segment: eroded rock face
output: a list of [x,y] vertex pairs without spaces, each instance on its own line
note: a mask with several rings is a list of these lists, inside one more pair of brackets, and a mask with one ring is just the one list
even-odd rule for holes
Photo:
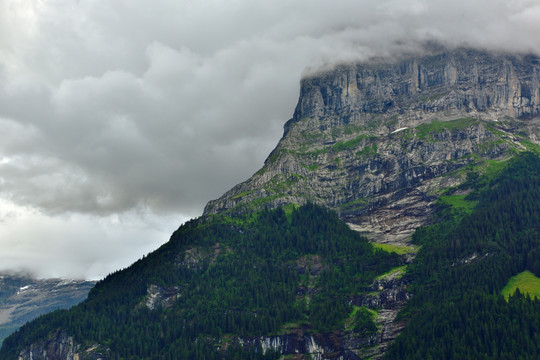
[[534,56],[521,56],[491,53],[472,49],[458,49],[456,50],[409,58],[398,62],[376,59],[370,63],[342,66],[335,71],[305,79],[302,83],[302,92],[293,121],[307,117],[324,117],[340,115],[336,122],[368,122],[371,114],[398,115],[401,125],[413,125],[415,120],[422,120],[431,113],[456,110],[468,113],[481,113],[483,117],[494,120],[507,115],[514,117],[537,115],[540,109],[539,75],[538,58]]
[[147,295],[144,304],[148,309],[153,310],[157,308],[168,308],[172,307],[180,295],[180,287],[166,288],[153,284],[147,287]]
[[425,224],[432,213],[432,206],[440,190],[463,182],[466,176],[465,167],[489,159],[504,159],[510,152],[526,150],[523,140],[536,142],[539,134],[540,92],[540,63],[536,57],[498,54],[468,49],[457,50],[391,62],[380,59],[372,63],[342,66],[330,72],[317,75],[302,81],[300,98],[293,118],[286,123],[284,135],[260,171],[206,206],[205,215],[228,211],[241,213],[263,208],[272,208],[292,203],[301,204],[311,201],[336,210],[342,218],[376,241],[391,242],[408,238],[417,227]]
[[18,360],[107,360],[106,354],[106,350],[101,349],[101,346],[95,345],[84,349],[74,341],[73,337],[58,329],[57,331],[49,335],[46,340],[43,340],[33,344],[28,348],[22,351],[18,356]]
[[360,360],[361,358],[353,351],[359,347],[371,345],[369,339],[358,338],[344,333],[318,334],[311,335],[299,330],[297,332],[280,336],[262,337],[242,338],[235,341],[247,348],[258,348],[265,354],[269,351],[276,351],[280,354],[290,356],[297,355],[299,359],[328,360]]

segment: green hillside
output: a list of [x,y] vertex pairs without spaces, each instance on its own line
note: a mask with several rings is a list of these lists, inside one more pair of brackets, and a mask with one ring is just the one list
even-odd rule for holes
[[532,274],[540,275],[540,159],[531,153],[523,153],[509,161],[508,167],[496,178],[490,180],[478,179],[462,186],[478,188],[465,199],[478,202],[474,209],[464,207],[461,215],[453,210],[440,215],[444,220],[438,224],[420,229],[414,234],[414,241],[421,247],[415,260],[407,272],[413,282],[412,289],[414,296],[401,316],[408,321],[408,325],[391,348],[385,359],[538,359],[540,355],[540,300],[527,298],[519,293],[510,296],[506,302],[501,292],[514,275],[528,270]]
[[346,330],[352,333],[369,333],[376,329],[371,316],[361,313],[350,304],[350,298],[363,292],[376,276],[402,264],[398,255],[374,249],[367,240],[351,230],[332,212],[312,204],[289,210],[289,216],[282,210],[264,211],[247,219],[218,217],[207,222],[193,221],[184,225],[174,233],[169,242],[153,253],[126,269],[111,275],[96,285],[85,302],[69,311],[57,311],[25,326],[5,341],[0,353],[2,359],[16,359],[21,348],[59,329],[74,335],[75,341],[90,348],[97,344],[112,359],[209,359],[278,358],[271,350],[263,354],[256,348],[244,348],[234,339],[299,331],[310,333]]

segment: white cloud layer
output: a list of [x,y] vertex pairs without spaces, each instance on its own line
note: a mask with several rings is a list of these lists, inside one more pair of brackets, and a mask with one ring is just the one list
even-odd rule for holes
[[[98,277],[129,263],[165,241],[181,220],[200,215],[204,204],[255,172],[281,136],[283,123],[292,115],[298,95],[300,74],[337,62],[361,60],[373,55],[389,55],[416,48],[423,41],[434,40],[450,45],[466,45],[501,50],[540,52],[540,3],[536,0],[344,0],[330,1],[314,0],[236,1],[140,0],[3,0],[0,4],[0,210],[0,269],[24,269],[40,275]],[[156,220],[161,230],[155,230]]]

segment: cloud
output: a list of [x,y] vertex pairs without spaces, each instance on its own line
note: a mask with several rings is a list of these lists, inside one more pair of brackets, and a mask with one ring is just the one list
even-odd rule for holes
[[78,214],[64,215],[51,217],[34,210],[22,207],[5,200],[0,200],[0,235],[2,250],[0,254],[0,271],[22,271],[40,278],[56,278],[54,277],[97,280],[113,270],[126,267],[143,255],[157,248],[168,240],[172,232],[179,224],[188,219],[172,215],[159,217],[143,211],[132,211],[119,215],[104,216],[99,218]]
[[[375,55],[394,55],[420,48],[424,41],[436,41],[452,46],[467,45],[498,50],[539,52],[540,7],[535,0],[407,0],[326,1],[310,0],[261,2],[244,0],[228,1],[212,0],[196,1],[156,0],[150,4],[141,0],[93,1],[43,0],[6,0],[0,3],[0,115],[0,200],[17,208],[17,220],[7,217],[0,225],[0,247],[13,255],[12,267],[33,268],[20,251],[18,262],[12,250],[17,242],[31,256],[56,257],[36,246],[42,233],[53,234],[48,240],[56,250],[69,243],[75,261],[61,269],[89,266],[103,261],[102,275],[122,263],[108,257],[107,247],[89,253],[85,242],[91,238],[116,239],[117,245],[140,249],[132,254],[136,258],[150,247],[131,243],[132,227],[120,222],[116,231],[103,225],[118,217],[141,221],[141,238],[150,238],[152,223],[149,218],[186,218],[198,216],[206,203],[257,171],[282,134],[282,125],[291,117],[298,97],[300,76],[335,63],[363,60]],[[38,265],[32,271],[50,274],[73,273],[50,269]],[[77,227],[89,231],[90,236],[69,233]]]

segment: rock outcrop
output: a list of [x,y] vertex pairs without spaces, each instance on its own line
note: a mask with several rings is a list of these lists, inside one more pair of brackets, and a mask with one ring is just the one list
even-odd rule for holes
[[342,333],[322,334],[309,335],[300,330],[293,333],[279,336],[244,338],[235,340],[240,344],[246,348],[257,348],[265,354],[270,351],[276,351],[277,353],[291,357],[296,355],[298,359],[329,360],[360,360],[361,358],[353,350],[363,346],[370,346],[370,338],[361,338]]
[[470,167],[491,159],[503,159],[513,152],[524,150],[538,139],[539,123],[536,118],[540,112],[540,63],[537,57],[490,53],[471,49],[459,49],[451,51],[394,61],[377,59],[369,63],[339,66],[335,70],[302,80],[300,98],[293,117],[285,125],[284,136],[257,173],[206,206],[205,215],[228,212],[238,213],[290,204],[302,204],[309,201],[335,209],[344,220],[378,242],[398,242],[409,237],[416,228],[426,223],[432,213],[432,205],[441,190],[463,182]]
[[68,335],[63,331],[59,330],[51,334],[47,339],[46,339],[33,344],[28,348],[22,351],[19,355],[18,360],[106,360],[107,358],[104,354],[108,351],[103,349],[97,344],[84,349],[74,341],[73,337]]

